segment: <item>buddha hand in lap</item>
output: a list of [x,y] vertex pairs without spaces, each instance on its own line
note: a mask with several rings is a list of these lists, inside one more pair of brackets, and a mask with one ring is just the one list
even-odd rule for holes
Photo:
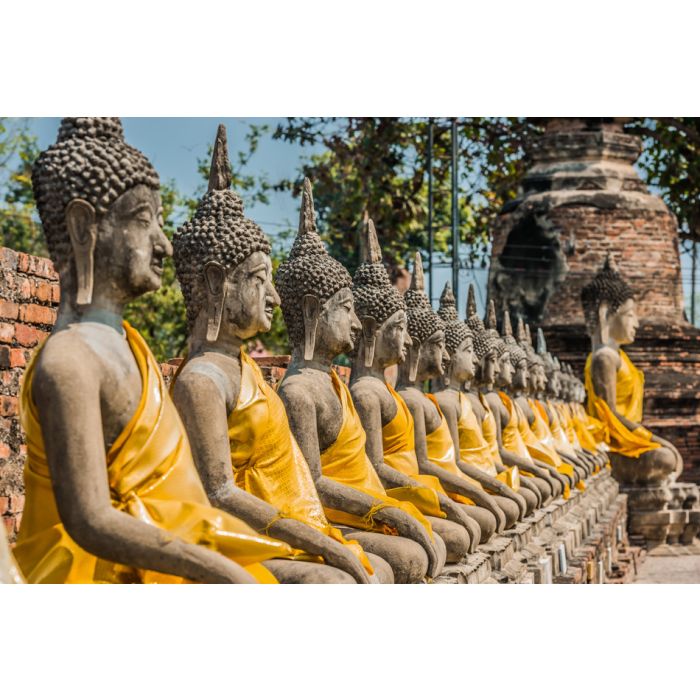
[[286,407],[292,432],[308,463],[327,517],[332,523],[346,527],[366,550],[377,554],[388,561],[398,582],[414,582],[439,573],[445,554],[444,544],[414,504],[389,496],[365,450],[365,433],[348,389],[332,369],[332,362],[337,355],[351,351],[361,328],[354,307],[350,276],[342,265],[329,256],[316,230],[310,181],[305,180],[303,190],[299,232],[287,259],[279,268],[276,281],[283,314],[293,349],[291,362],[279,387],[279,394]]
[[369,219],[363,232],[365,257],[355,273],[352,287],[356,312],[361,319],[362,329],[354,350],[350,391],[367,437],[366,450],[380,479],[390,495],[394,493],[412,501],[425,516],[447,546],[447,562],[459,562],[471,547],[470,530],[475,531],[477,525],[445,494],[436,478],[420,473],[415,448],[412,416],[401,397],[385,380],[385,370],[404,361],[411,342],[407,329],[407,318],[403,298],[391,284],[381,259],[381,252],[373,222]]
[[621,347],[634,341],[638,322],[632,290],[617,270],[612,259],[608,256],[603,267],[592,281],[582,289],[581,298],[585,317],[592,344],[592,351],[586,361],[585,374],[589,413],[604,424],[609,435],[610,456],[614,476],[621,482],[631,485],[662,485],[677,478],[683,470],[683,461],[678,451],[671,443],[652,433],[642,425],[642,416],[644,392],[644,375],[636,368]]
[[289,545],[257,534],[243,522],[210,506],[199,480],[184,429],[164,385],[159,366],[140,335],[121,319],[125,303],[160,286],[165,257],[171,253],[171,245],[163,233],[158,177],[144,156],[124,142],[120,120],[108,118],[75,118],[62,120],[57,143],[39,156],[32,173],[35,197],[52,259],[60,276],[61,299],[56,326],[26,369],[19,408],[29,450],[25,467],[26,502],[15,555],[29,582],[234,582],[275,581],[258,563],[291,552]]
[[213,156],[209,190],[202,199],[193,218],[180,228],[174,239],[176,269],[187,306],[189,327],[188,354],[173,383],[173,396],[187,430],[197,468],[211,503],[243,520],[255,530],[284,541],[296,550],[295,561],[279,559],[265,563],[280,582],[368,582],[372,568],[358,542],[348,542],[326,520],[309,468],[294,439],[281,400],[265,382],[256,363],[244,351],[245,342],[258,333],[270,330],[273,309],[280,301],[273,286],[269,241],[261,229],[244,215],[240,197],[230,189],[230,167],[227,155],[225,129],[220,125]]

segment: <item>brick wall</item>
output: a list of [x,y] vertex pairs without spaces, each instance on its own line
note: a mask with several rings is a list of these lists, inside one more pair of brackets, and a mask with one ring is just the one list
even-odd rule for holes
[[11,542],[15,538],[21,518],[24,503],[22,469],[26,449],[21,432],[18,413],[18,396],[23,369],[35,348],[47,335],[55,321],[59,297],[58,278],[50,261],[0,247],[0,514],[3,518]]
[[[580,302],[580,291],[602,265],[608,252],[613,252],[621,273],[633,288],[640,317],[678,323],[683,317],[683,302],[676,219],[669,211],[636,210],[619,208],[603,209],[592,206],[560,206],[547,211],[547,217],[558,231],[562,242],[574,241],[574,251],[565,257],[569,269],[566,278],[550,299],[545,312],[545,322],[549,324],[583,324],[583,314]],[[517,213],[507,213],[500,216],[494,233],[492,259],[501,255]]]

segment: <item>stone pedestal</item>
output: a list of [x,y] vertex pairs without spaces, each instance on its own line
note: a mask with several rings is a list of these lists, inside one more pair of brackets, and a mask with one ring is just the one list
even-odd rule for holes
[[627,495],[630,513],[628,526],[630,536],[639,540],[649,549],[665,544],[691,544],[700,529],[700,508],[698,504],[700,493],[697,485],[690,483],[676,483],[665,486],[635,487],[622,486],[621,491]]

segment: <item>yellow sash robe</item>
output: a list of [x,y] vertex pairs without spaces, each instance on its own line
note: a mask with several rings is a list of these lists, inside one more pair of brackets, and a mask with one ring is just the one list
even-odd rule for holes
[[235,483],[240,488],[270,504],[280,511],[280,517],[297,519],[346,546],[358,557],[370,575],[374,571],[359,542],[346,540],[338,529],[331,526],[326,517],[308,465],[291,431],[284,406],[278,395],[265,381],[257,363],[241,351],[241,385],[237,404],[228,417],[228,432]]
[[[436,398],[431,394],[426,394],[438,411],[441,421],[438,427],[431,433],[426,434],[426,443],[427,455],[430,462],[444,469],[453,475],[464,479],[477,488],[483,489],[480,483],[464,474],[457,465],[455,447],[447,422]],[[454,500],[467,505],[474,505],[473,501],[467,497],[456,493],[446,492]]]
[[[604,399],[600,398],[595,392],[591,371],[592,353],[587,358],[585,369],[585,386],[588,397],[588,413],[603,423],[607,434],[607,443],[612,451],[629,457],[636,458],[648,451],[659,448],[659,444],[653,441],[651,432],[640,426],[632,432],[616,417]],[[638,423],[642,420],[644,385],[644,374],[631,361],[625,352],[619,349],[621,365],[616,374],[616,411],[629,420]]]
[[[387,388],[394,400],[397,411],[393,419],[382,427],[383,459],[386,464],[427,487],[432,493],[427,493],[423,503],[416,502],[413,498],[404,499],[414,503],[423,514],[435,517],[446,517],[440,506],[437,493],[446,494],[437,476],[420,474],[415,449],[414,421],[411,412],[402,397],[386,382]],[[400,489],[392,489],[390,493],[401,500],[397,494]]]
[[[459,395],[460,407],[460,416],[458,422],[459,447],[460,459],[465,463],[476,467],[517,491],[520,485],[517,468],[509,468],[499,473],[496,467],[497,462],[494,460],[492,450],[483,433],[482,426],[473,409],[471,402],[465,393],[460,391]],[[485,418],[485,422],[489,417],[493,423],[492,428],[495,436],[495,420],[490,410],[487,410]],[[500,454],[498,463],[500,465]]]
[[484,417],[481,423],[481,431],[484,439],[488,444],[492,461],[496,467],[501,467],[502,471],[498,472],[496,478],[502,481],[511,488],[517,491],[520,487],[520,469],[516,466],[504,467],[501,459],[498,441],[498,436],[496,420],[490,407],[484,395],[479,392],[479,399],[481,404],[484,409]]
[[[500,397],[509,413],[510,419],[507,428],[502,432],[508,432],[510,436],[508,439],[519,451],[515,453],[522,457],[522,451],[524,447],[531,461],[535,459],[554,467],[561,473],[573,476],[575,472],[571,466],[564,463],[556,452],[553,447],[544,442],[540,441],[531,428],[523,411],[516,401],[512,400],[505,392],[499,392]],[[564,486],[564,498],[568,498],[570,494],[569,486]],[[504,445],[507,449],[511,449],[507,446],[504,436]],[[532,474],[524,473],[529,476]]]
[[399,508],[419,521],[432,538],[432,527],[413,503],[392,497],[393,492],[403,496],[414,494],[418,501],[430,497],[424,488],[385,490],[365,450],[366,436],[348,388],[339,378],[335,372],[331,371],[333,386],[341,402],[343,421],[335,442],[320,454],[322,472],[324,476],[368,495],[379,501],[366,515],[360,516],[329,508],[325,508],[326,515],[330,521],[346,526],[389,534],[397,534],[394,529],[374,520],[374,515],[383,508],[390,507]]
[[[260,582],[277,582],[259,563],[268,559],[288,556],[293,552],[287,544],[260,535],[241,520],[210,506],[196,470],[185,430],[173,402],[165,388],[159,366],[144,340],[128,323],[124,322],[126,337],[140,372],[142,383],[141,399],[135,413],[106,455],[107,469],[113,507],[190,543],[207,546],[243,566]],[[20,399],[21,420],[27,439],[27,459],[24,472],[26,494],[25,509],[14,554],[28,581],[32,583],[87,583],[154,582],[181,583],[186,581],[179,577],[129,567],[98,558],[79,547],[66,532],[56,506],[37,410],[32,398],[33,371],[40,349],[34,356],[25,373]]]

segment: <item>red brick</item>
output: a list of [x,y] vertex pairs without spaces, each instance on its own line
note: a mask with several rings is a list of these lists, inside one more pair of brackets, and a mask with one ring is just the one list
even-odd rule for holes
[[19,271],[50,279],[57,279],[57,276],[50,260],[33,256],[23,253],[19,253],[17,267]]
[[10,510],[15,514],[20,513],[24,510],[25,500],[25,496],[22,494],[11,494],[10,499]]
[[16,397],[8,396],[0,396],[0,415],[5,416],[13,416],[18,414],[18,400]]
[[18,343],[26,347],[32,347],[45,338],[48,334],[48,333],[24,324],[16,324],[15,329],[15,338]]
[[20,348],[11,348],[7,346],[0,346],[0,368],[5,368],[24,367],[26,364],[26,359],[24,351]]
[[17,525],[16,518],[11,516],[3,517],[5,527],[6,527],[8,537],[12,537],[16,532]]
[[28,278],[24,277],[19,277],[16,281],[14,286],[19,298],[23,300],[27,300],[31,299],[32,293],[32,286],[31,282]]
[[40,324],[45,325],[52,325],[55,323],[56,311],[52,308],[35,304],[26,304],[21,306],[19,310],[20,316],[20,320],[26,323]]
[[15,326],[11,323],[0,322],[0,343],[12,343],[14,339],[15,335]]
[[9,512],[9,506],[10,500],[8,496],[0,496],[0,516],[4,515],[5,513]]
[[5,442],[0,442],[0,459],[8,459],[11,453],[10,446]]
[[0,300],[0,318],[12,320],[16,320],[18,316],[19,306],[15,303],[10,301]]

